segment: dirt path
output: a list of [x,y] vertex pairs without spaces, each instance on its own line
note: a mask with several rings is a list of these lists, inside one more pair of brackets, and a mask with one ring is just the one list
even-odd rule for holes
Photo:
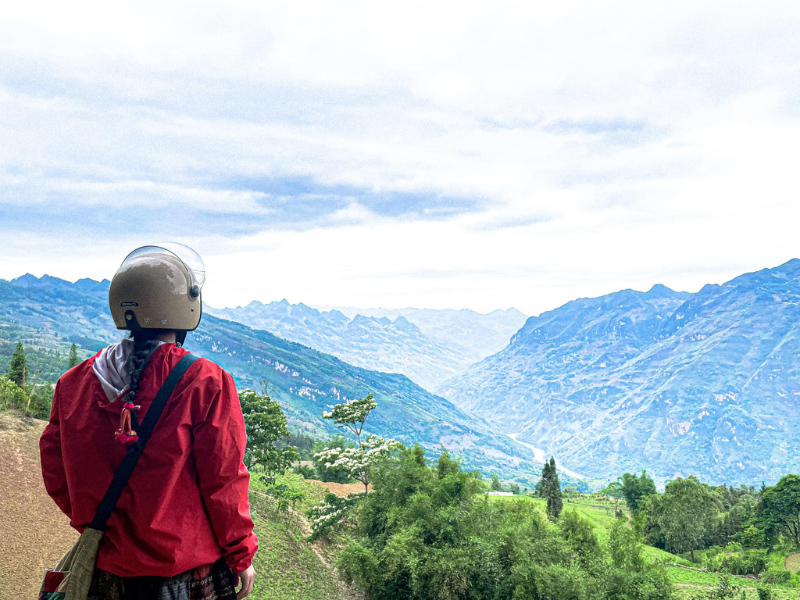
[[44,568],[52,567],[77,538],[77,534],[69,525],[68,519],[60,511],[46,493],[42,482],[38,446],[38,440],[46,423],[36,420],[25,420],[6,414],[0,414],[0,541],[0,564],[2,568],[0,579],[0,600],[9,600],[19,598],[36,598]]
[[309,479],[308,481],[324,487],[338,496],[345,497],[352,493],[364,492],[364,486],[360,483],[342,484],[331,482],[323,482],[319,480]]

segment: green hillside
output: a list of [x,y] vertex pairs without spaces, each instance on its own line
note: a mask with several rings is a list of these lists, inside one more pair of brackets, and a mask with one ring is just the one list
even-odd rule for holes
[[[675,585],[676,598],[687,599],[711,592],[718,584],[721,578],[715,573],[707,572],[692,566],[687,560],[663,550],[649,546],[644,546],[644,555],[651,560],[657,560],[667,565],[667,571],[671,580]],[[592,525],[600,543],[605,546],[608,541],[610,529],[615,520],[608,508],[577,501],[564,500],[564,511],[575,511]],[[757,600],[758,596],[756,588],[758,581],[748,577],[729,576],[732,584],[742,587],[747,600]],[[546,503],[545,499],[523,496],[493,497],[494,502],[532,502],[546,515]],[[800,600],[800,589],[775,586],[773,590],[775,600]],[[776,553],[776,557],[782,557],[781,553]]]

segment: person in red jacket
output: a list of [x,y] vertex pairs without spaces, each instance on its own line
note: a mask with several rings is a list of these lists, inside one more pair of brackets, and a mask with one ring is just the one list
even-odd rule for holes
[[[245,425],[234,381],[220,366],[204,358],[190,366],[174,390],[109,520],[99,547],[89,599],[93,600],[242,599],[252,591],[255,574],[252,562],[258,546],[248,502],[249,474],[243,462],[246,443]],[[109,302],[116,328],[131,330],[131,336],[104,349],[64,374],[57,383],[50,419],[39,442],[45,489],[79,532],[88,527],[129,445],[138,439],[135,431],[167,376],[187,352],[182,346],[186,333],[198,327],[202,311],[200,292],[205,275],[202,259],[188,247],[172,244],[138,248],[126,258],[110,285]]]

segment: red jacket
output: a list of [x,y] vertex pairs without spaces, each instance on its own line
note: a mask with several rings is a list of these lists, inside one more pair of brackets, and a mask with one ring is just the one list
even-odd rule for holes
[[[246,441],[245,426],[234,382],[230,375],[213,362],[202,358],[190,367],[174,391],[110,519],[98,552],[97,568],[122,576],[170,576],[217,561],[222,555],[235,573],[249,568],[258,547],[248,502],[249,474],[243,463]],[[120,398],[110,403],[92,368],[99,353],[64,374],[57,384],[49,423],[39,440],[45,489],[79,532],[88,526],[127,449],[113,439],[123,403]],[[138,415],[141,423],[154,397],[170,371],[188,351],[173,344],[162,344],[153,354],[142,375],[136,401],[142,407]]]

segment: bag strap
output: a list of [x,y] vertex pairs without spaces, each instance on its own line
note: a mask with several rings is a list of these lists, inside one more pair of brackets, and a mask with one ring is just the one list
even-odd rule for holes
[[159,390],[148,410],[142,423],[137,429],[139,440],[128,448],[122,462],[116,471],[113,479],[89,527],[96,530],[103,531],[139,459],[143,452],[153,430],[176,386],[189,367],[199,358],[194,355],[187,353],[171,371]]

